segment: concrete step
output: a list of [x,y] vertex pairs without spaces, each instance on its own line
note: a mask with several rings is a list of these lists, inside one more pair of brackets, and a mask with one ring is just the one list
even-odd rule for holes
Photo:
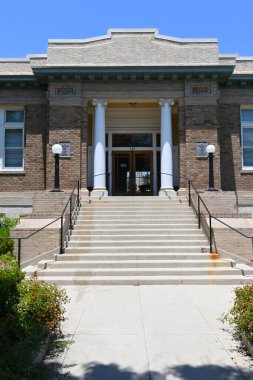
[[107,209],[115,210],[119,209],[120,210],[126,210],[130,209],[135,210],[146,210],[150,209],[154,210],[159,209],[165,209],[169,210],[174,209],[192,210],[192,208],[186,203],[179,202],[173,203],[141,203],[117,203],[113,202],[110,204],[103,204],[83,203],[81,204],[81,208],[86,210],[90,209],[99,210],[109,210]]
[[196,219],[194,215],[192,214],[187,215],[183,213],[184,214],[166,214],[160,215],[162,214],[152,215],[153,214],[147,215],[142,215],[134,214],[136,215],[131,214],[127,215],[121,214],[123,215],[113,215],[107,214],[95,215],[89,214],[78,215],[78,221],[86,221],[92,220],[100,222],[108,222],[108,220],[111,224],[113,221],[117,222],[123,218],[124,222],[132,222],[143,221],[143,219],[147,219],[148,222],[149,220],[156,221],[182,221],[180,220],[189,221],[194,220]]
[[[110,197],[101,199],[85,198],[82,202],[82,206],[64,254],[55,256],[55,261],[41,261],[37,275],[42,279],[50,283],[56,283],[62,285],[80,284],[87,285],[120,285],[187,284],[231,284],[235,285],[245,282],[253,283],[253,270],[235,268],[234,260],[220,260],[217,254],[210,254],[208,242],[202,230],[198,228],[196,217],[192,209],[188,206],[186,196],[179,197],[175,194],[172,198],[146,197]],[[242,275],[247,272],[247,276]]]
[[[78,260],[69,260],[66,264],[66,261],[53,261],[48,263],[46,267],[49,268],[58,269],[63,268],[67,265],[68,269],[95,268],[178,268],[182,267],[186,268],[213,267],[217,267],[215,266],[230,268],[233,263],[229,261],[219,260],[220,261],[207,259],[205,260],[119,260],[118,261],[116,257],[115,260],[93,260],[95,261],[87,260],[80,261]],[[45,265],[44,261],[38,265],[39,269],[44,269]]]
[[180,239],[176,240],[174,236],[170,239],[168,238],[165,240],[139,240],[135,239],[121,240],[99,240],[97,239],[93,241],[88,239],[86,240],[78,240],[74,236],[68,243],[68,247],[80,247],[85,248],[89,247],[96,248],[96,247],[101,248],[101,247],[105,248],[109,248],[113,247],[115,249],[119,248],[122,249],[123,247],[132,248],[136,248],[134,247],[140,248],[147,249],[159,246],[159,248],[166,247],[170,248],[175,246],[176,248],[187,245],[188,247],[197,246],[201,246],[208,245],[207,239],[198,239],[192,240],[194,239],[182,240]]
[[94,238],[98,236],[103,236],[107,237],[112,236],[119,236],[117,237],[128,236],[126,237],[132,236],[133,238],[136,236],[145,236],[146,240],[146,235],[152,237],[165,236],[163,237],[172,236],[193,236],[191,235],[198,236],[203,236],[203,231],[199,229],[195,228],[190,229],[153,229],[141,229],[133,228],[131,229],[127,227],[126,229],[115,229],[93,228],[87,229],[89,228],[75,228],[72,232],[71,236],[84,236]]
[[[94,252],[92,253],[88,252],[84,252],[80,249],[76,248],[71,249],[73,250],[66,250],[66,253],[56,256],[57,261],[60,260],[80,260],[78,261],[87,260],[144,260],[196,260],[215,259],[219,258],[217,254],[204,253],[193,249],[191,253],[186,250],[180,252],[176,252],[172,249],[170,253],[166,250],[163,252],[159,251],[155,252],[139,252],[137,253],[132,250],[128,252],[118,252],[117,249],[115,253],[109,250],[108,252]],[[75,250],[77,252],[71,252]]]
[[163,210],[165,209],[157,210],[147,210],[139,211],[141,210],[136,211],[132,210],[114,210],[116,211],[110,210],[112,211],[106,210],[107,211],[99,210],[92,210],[92,209],[85,211],[81,209],[79,213],[78,212],[78,217],[89,216],[104,217],[102,216],[117,217],[129,217],[129,216],[133,218],[137,217],[141,217],[146,216],[144,217],[161,216],[170,216],[168,217],[177,216],[184,216],[188,217],[191,216],[195,216],[191,210]]
[[172,210],[181,211],[186,211],[193,212],[192,208],[185,204],[181,204],[165,205],[163,204],[159,205],[155,205],[149,204],[140,206],[136,205],[117,205],[113,204],[109,207],[106,205],[102,206],[100,205],[96,205],[89,204],[85,205],[82,205],[80,209],[82,211],[88,211],[92,210],[97,211],[102,211],[106,212],[111,210],[113,212],[122,211],[126,211],[143,212],[152,210],[154,212],[158,210],[168,211],[168,212]]
[[47,275],[42,279],[48,283],[54,283],[60,285],[133,285],[137,286],[142,285],[213,285],[238,285],[244,283],[253,283],[253,278],[248,278],[241,275],[213,275],[211,274],[206,276],[202,275],[194,276],[154,276],[120,276],[122,277],[114,276],[92,276],[88,277],[82,276],[62,276],[56,277]]
[[143,260],[147,261],[151,260],[155,261],[158,260],[167,261],[165,260],[174,261],[184,261],[207,260],[212,260],[215,264],[219,258],[216,253],[210,254],[211,253],[193,252],[186,252],[170,253],[166,252],[148,253],[147,252],[143,253],[122,252],[108,253],[100,252],[102,253],[76,253],[67,251],[65,254],[61,254],[56,255],[56,261],[79,261],[80,263],[86,261],[92,262],[101,261],[115,260],[120,261],[132,260],[139,261]]
[[77,219],[75,226],[96,226],[100,225],[111,226],[121,226],[119,225],[125,226],[125,228],[128,226],[135,226],[146,225],[144,226],[153,225],[161,225],[170,227],[176,225],[174,226],[188,225],[190,224],[195,226],[196,229],[197,225],[197,220],[193,219],[194,218],[186,219],[180,219],[182,220],[174,219],[167,219],[163,218],[158,220],[159,219],[149,219],[145,218],[137,219],[132,220],[123,218],[115,220],[113,219],[102,220],[100,219],[90,219],[85,218],[81,219]]
[[112,253],[116,254],[123,253],[134,253],[138,254],[145,253],[188,253],[194,253],[203,251],[203,250],[207,252],[209,248],[207,245],[203,245],[185,246],[165,246],[161,247],[157,245],[153,247],[144,246],[130,247],[114,247],[116,246],[108,247],[68,247],[65,249],[66,253],[88,253],[92,254],[101,253]]
[[137,202],[139,204],[144,202],[149,203],[164,203],[179,202],[179,200],[186,202],[187,200],[186,196],[179,196],[175,195],[174,197],[170,197],[148,196],[110,196],[101,198],[101,199],[89,197],[90,198],[84,197],[83,196],[82,200],[93,203],[97,203],[101,204],[106,203],[116,203],[120,202],[127,203],[135,203]]
[[182,222],[180,223],[167,223],[166,221],[163,223],[154,223],[149,221],[145,224],[146,223],[133,223],[129,224],[123,223],[117,223],[113,224],[109,223],[102,223],[98,222],[96,223],[92,222],[92,224],[86,221],[84,222],[77,221],[74,227],[74,230],[88,230],[86,229],[95,230],[116,230],[114,231],[121,230],[146,230],[146,231],[150,230],[154,230],[158,231],[161,229],[173,230],[183,229],[191,230],[197,228],[197,221],[190,221],[187,223]]
[[142,240],[148,241],[152,240],[153,241],[160,241],[164,240],[169,241],[174,239],[179,240],[179,239],[184,241],[187,240],[204,240],[202,231],[197,232],[189,234],[178,233],[156,234],[147,234],[144,237],[143,234],[139,234],[138,232],[130,234],[126,234],[125,231],[121,231],[121,234],[113,233],[115,234],[104,234],[82,233],[79,231],[73,231],[71,237],[71,241],[101,241],[99,240],[108,241],[117,241],[121,240],[128,241],[132,240],[137,241],[144,241]]
[[206,267],[198,268],[142,268],[108,268],[96,268],[92,269],[84,268],[79,269],[67,268],[57,268],[51,267],[44,270],[38,271],[37,274],[40,277],[47,276],[63,276],[67,275],[72,276],[82,276],[86,277],[95,276],[125,276],[185,276],[183,275],[191,276],[196,276],[231,275],[241,275],[241,270],[233,268],[214,267],[204,268]]

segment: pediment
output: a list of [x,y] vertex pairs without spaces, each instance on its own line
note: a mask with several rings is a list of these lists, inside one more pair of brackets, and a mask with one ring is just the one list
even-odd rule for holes
[[156,29],[115,29],[109,31],[106,36],[99,37],[82,40],[49,40],[47,66],[64,66],[103,67],[146,66],[178,66],[201,65],[215,65],[219,64],[217,40],[213,39],[179,39],[160,35]]

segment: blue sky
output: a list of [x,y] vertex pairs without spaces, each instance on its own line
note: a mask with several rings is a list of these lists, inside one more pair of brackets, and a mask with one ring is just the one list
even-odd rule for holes
[[106,34],[108,28],[158,28],[160,33],[169,36],[191,38],[218,38],[220,53],[238,53],[243,56],[253,56],[253,30],[252,26],[253,0],[127,0],[29,0],[2,0],[0,10],[1,14],[0,29],[0,57],[23,57],[27,54],[46,53],[47,49],[47,40],[52,38],[87,38]]

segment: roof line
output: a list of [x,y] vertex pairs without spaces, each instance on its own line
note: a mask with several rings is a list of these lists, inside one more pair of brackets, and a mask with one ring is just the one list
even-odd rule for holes
[[27,54],[27,56],[25,56],[29,59],[38,58],[47,58],[47,54]]
[[235,60],[238,61],[253,61],[253,56],[247,56],[249,57],[245,56],[241,57],[240,56]]
[[112,34],[116,33],[118,34],[122,33],[142,34],[146,33],[149,34],[154,34],[155,38],[157,39],[171,41],[181,43],[216,43],[219,41],[215,38],[179,38],[167,36],[159,34],[159,30],[156,28],[139,28],[141,29],[135,28],[117,28],[113,29],[108,29],[107,34],[101,36],[89,38],[81,39],[48,39],[48,43],[56,44],[73,43],[82,43],[95,42],[100,40],[104,40],[111,39]]
[[27,58],[0,58],[0,62],[28,62],[29,64],[29,59]]

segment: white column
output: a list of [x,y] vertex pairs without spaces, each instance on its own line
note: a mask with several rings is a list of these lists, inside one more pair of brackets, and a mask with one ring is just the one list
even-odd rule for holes
[[106,175],[102,173],[106,173],[106,169],[105,140],[105,108],[107,104],[107,101],[103,99],[94,99],[92,104],[95,106],[95,112],[94,135],[94,186],[91,196],[103,196],[108,195],[106,188]]
[[[174,99],[160,99],[159,103],[161,107],[161,129],[160,133],[161,139],[160,137],[161,143],[161,173],[173,174],[173,156],[172,133],[172,120],[171,107],[174,103]],[[161,174],[161,187],[158,195],[167,195],[167,192],[173,190],[173,177],[165,174]]]

